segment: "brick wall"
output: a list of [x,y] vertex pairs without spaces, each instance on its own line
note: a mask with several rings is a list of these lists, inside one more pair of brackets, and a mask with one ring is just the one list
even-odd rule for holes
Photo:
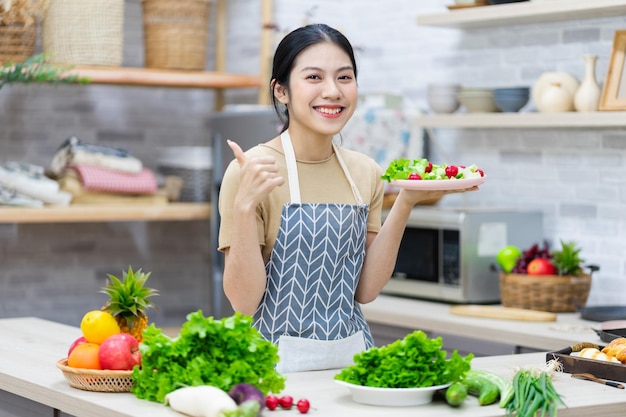
[[[623,27],[623,17],[466,31],[416,26],[417,14],[445,10],[446,0],[343,1],[325,0],[304,3],[285,0],[274,0],[275,23],[283,30],[291,30],[306,21],[324,21],[343,30],[357,48],[361,93],[387,91],[404,94],[413,105],[426,108],[425,93],[428,83],[452,81],[469,86],[531,85],[542,72],[560,70],[582,76],[584,53],[598,53],[597,79],[604,81],[614,30]],[[510,206],[544,210],[546,238],[580,241],[586,259],[602,267],[594,279],[590,303],[624,303],[620,296],[625,291],[626,245],[623,238],[626,231],[626,185],[619,172],[624,166],[626,135],[623,129],[533,129],[435,130],[440,150],[433,157],[476,162],[491,176],[478,194],[445,197],[441,205]],[[0,317],[32,315],[76,325],[84,310],[99,307],[105,296],[97,293],[108,273],[116,273],[130,265],[154,272],[150,282],[163,293],[156,299],[161,309],[153,315],[158,324],[165,326],[180,324],[185,314],[198,308],[209,309],[209,230],[207,222],[0,225]],[[0,153],[2,160],[21,160],[47,166],[57,146],[72,133],[91,143],[127,147],[149,167],[156,168],[160,146],[207,145],[211,134],[208,123],[213,106],[213,91],[201,90],[104,86],[16,86],[0,89]],[[258,72],[259,1],[229,0],[228,71],[252,73]],[[126,0],[124,66],[143,66],[140,0]],[[256,102],[256,90],[228,91],[227,100],[234,103]],[[213,68],[213,55],[210,48],[206,68]]]

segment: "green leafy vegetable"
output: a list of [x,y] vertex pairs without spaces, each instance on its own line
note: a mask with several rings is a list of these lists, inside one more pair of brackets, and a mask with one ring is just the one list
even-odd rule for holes
[[275,365],[279,359],[277,346],[264,339],[252,325],[252,318],[237,312],[232,316],[217,320],[212,317],[205,318],[200,310],[188,315],[178,337],[170,338],[152,324],[144,332],[144,339],[140,346],[142,357],[142,366],[134,368],[132,376],[134,381],[132,393],[139,398],[163,403],[166,394],[182,386],[211,385],[226,391],[239,383],[246,383],[255,385],[265,394],[272,392],[278,393],[284,389],[285,377],[275,370]]
[[472,354],[463,357],[458,354],[457,349],[453,351],[450,358],[446,359],[447,353],[442,347],[442,337],[430,339],[422,330],[416,330],[403,338],[392,343],[381,347],[373,347],[354,356],[354,364],[342,369],[339,374],[335,375],[334,379],[358,385],[385,388],[410,388],[434,386],[459,381],[471,367]]
[[[484,173],[474,164],[469,166],[439,165],[433,164],[425,158],[411,159],[399,158],[391,161],[381,178],[382,179],[389,182],[396,180],[405,180],[410,179],[411,174],[418,174],[421,180],[447,180],[451,178],[460,179],[480,178]],[[453,168],[452,174],[449,168]]]

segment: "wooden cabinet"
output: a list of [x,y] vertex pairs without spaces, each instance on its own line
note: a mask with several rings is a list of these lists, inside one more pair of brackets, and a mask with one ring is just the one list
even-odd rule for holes
[[[536,0],[527,2],[467,8],[418,16],[417,21],[418,25],[443,27],[461,29],[471,29],[574,20],[626,15],[626,0]],[[626,127],[626,112],[598,112],[584,113],[579,112],[559,113],[477,113],[434,115],[424,115],[415,119],[416,127],[469,128],[617,128]]]

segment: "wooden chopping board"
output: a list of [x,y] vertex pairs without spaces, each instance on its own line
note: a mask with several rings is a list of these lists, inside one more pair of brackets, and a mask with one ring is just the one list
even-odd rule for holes
[[554,313],[507,307],[497,306],[475,305],[456,305],[450,307],[450,314],[476,317],[502,319],[507,320],[532,321],[541,321],[545,322],[552,321],[556,321],[557,317]]

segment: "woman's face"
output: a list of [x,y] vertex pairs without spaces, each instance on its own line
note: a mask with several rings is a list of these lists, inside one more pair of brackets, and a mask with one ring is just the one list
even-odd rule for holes
[[358,97],[358,90],[353,66],[349,56],[338,46],[329,42],[323,42],[311,46],[303,50],[294,62],[294,66],[291,72],[288,91],[282,88],[277,89],[277,98],[288,107],[290,118],[290,129],[301,129],[318,136],[332,136],[340,132],[355,111]]

